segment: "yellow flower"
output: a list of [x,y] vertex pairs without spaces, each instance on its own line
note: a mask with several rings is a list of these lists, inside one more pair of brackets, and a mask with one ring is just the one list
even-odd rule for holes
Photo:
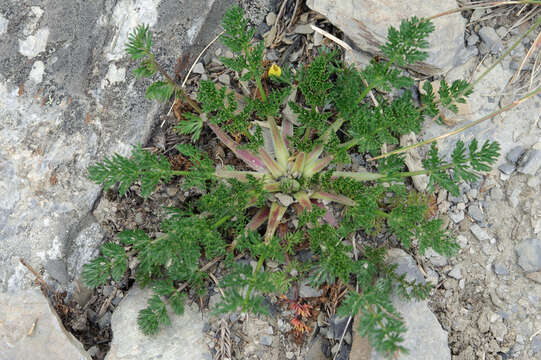
[[270,68],[269,67],[268,74],[270,76],[274,76],[278,77],[281,76],[281,68],[277,65],[274,62]]

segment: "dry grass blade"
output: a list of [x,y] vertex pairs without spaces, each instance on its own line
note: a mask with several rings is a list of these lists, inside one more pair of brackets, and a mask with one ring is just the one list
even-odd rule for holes
[[217,360],[232,360],[231,349],[231,339],[229,327],[227,323],[224,319],[221,319],[219,323],[220,330],[219,347],[214,359]]
[[519,75],[527,61],[534,52],[536,50],[541,46],[541,33],[540,31],[532,45],[526,54],[519,67],[511,80],[511,83],[515,82],[518,79]]

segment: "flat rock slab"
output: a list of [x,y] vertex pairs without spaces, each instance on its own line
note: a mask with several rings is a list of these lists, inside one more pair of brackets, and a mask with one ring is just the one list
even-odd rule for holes
[[[389,26],[399,27],[401,20],[415,16],[420,17],[428,17],[457,7],[456,1],[426,0],[361,0],[355,1],[333,0],[308,0],[307,4],[311,9],[324,15],[336,26],[341,30],[362,50],[373,54],[377,54],[381,45],[385,43]],[[439,74],[466,61],[468,57],[468,53],[464,47],[464,38],[465,22],[461,15],[456,13],[434,19],[435,30],[429,37],[430,48],[428,49],[429,57],[424,63],[416,64],[413,68],[418,71],[430,75]]]
[[91,360],[90,356],[85,351],[81,343],[65,330],[56,312],[50,305],[39,289],[29,289],[15,294],[5,293],[0,293],[0,360],[47,360],[56,359]]
[[170,360],[211,360],[212,357],[204,340],[203,326],[206,320],[198,310],[196,306],[185,306],[185,311],[183,317],[171,313],[171,326],[162,328],[156,336],[146,336],[138,329],[137,320],[139,311],[147,307],[147,300],[152,296],[152,290],[148,288],[142,289],[136,285],[128,293],[113,313],[112,320],[113,339],[106,360],[149,360],[153,359]]
[[116,152],[125,155],[129,154],[133,145],[147,141],[161,105],[143,98],[149,80],[136,80],[132,73],[136,65],[125,53],[124,49],[128,36],[138,24],[148,24],[153,32],[154,49],[168,49],[168,54],[158,60],[172,73],[177,57],[200,38],[203,24],[217,32],[223,10],[209,20],[215,0],[192,1],[188,0],[44,0],[39,2],[27,0],[0,0],[0,162],[0,292],[28,287],[31,281],[18,261],[21,256],[37,268],[44,266],[47,275],[64,285],[70,282],[93,256],[104,235],[91,212],[100,192],[100,187],[87,180],[87,167]]

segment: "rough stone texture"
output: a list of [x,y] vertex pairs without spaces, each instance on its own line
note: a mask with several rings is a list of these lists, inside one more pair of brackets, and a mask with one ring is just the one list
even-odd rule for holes
[[541,166],[541,150],[535,149],[530,149],[524,156],[519,165],[518,171],[525,174],[530,175],[535,175],[538,170]]
[[148,360],[153,359],[172,360],[213,359],[204,340],[203,328],[205,320],[195,305],[185,307],[184,316],[171,315],[171,326],[163,328],[156,336],[149,337],[140,332],[137,325],[138,312],[147,306],[147,301],[152,294],[152,290],[148,288],[144,289],[134,286],[119,305],[113,314],[112,321],[113,338],[110,350],[105,360]]
[[39,289],[34,288],[16,293],[0,293],[0,360],[43,360],[58,359],[91,360],[90,356],[86,353],[81,343],[65,330],[56,312],[50,305]]
[[532,272],[541,270],[541,240],[534,238],[524,240],[515,248],[518,258],[518,263],[524,271]]
[[492,53],[497,54],[502,52],[504,48],[502,41],[496,31],[491,27],[484,27],[479,30],[479,35],[484,43],[485,43],[487,47]]
[[[155,49],[168,48],[167,57],[157,56],[166,69],[172,69],[176,59],[189,45],[200,41],[200,30],[213,9],[214,0],[193,1],[183,0],[97,0],[93,1],[73,0],[5,0],[0,3],[0,120],[0,240],[0,292],[29,286],[28,272],[17,262],[20,256],[39,269],[40,265],[57,270],[66,268],[68,274],[56,271],[56,280],[64,284],[75,277],[83,264],[93,257],[103,235],[91,212],[101,189],[86,179],[86,167],[115,152],[128,155],[133,144],[145,143],[161,105],[142,99],[148,81],[137,81],[131,73],[135,64],[125,55],[124,47],[128,34],[137,24],[148,23],[154,33]],[[224,12],[221,8],[211,21],[210,31],[219,31],[216,25]]]
[[[498,141],[501,147],[500,154],[502,154],[496,164],[497,167],[506,161],[505,155],[519,144],[527,149],[538,143],[541,136],[541,129],[538,125],[541,115],[541,96],[537,95],[515,108],[505,112],[492,119],[485,121],[458,134],[437,142],[440,153],[444,156],[449,156],[458,140],[462,140],[468,145],[475,136],[481,144],[486,140]],[[515,73],[508,67],[508,60],[504,60],[504,63],[497,66],[477,84],[473,93],[468,98],[472,108],[472,115],[471,120],[476,120],[497,110],[515,100],[520,94],[512,96],[504,96],[500,94],[511,91],[505,88],[509,80]],[[428,139],[457,129],[465,125],[462,121],[455,125],[450,127],[436,124],[436,122],[425,122],[423,139]],[[486,69],[486,65],[480,65],[473,75],[473,79],[477,79]],[[469,79],[469,70],[463,74],[459,74],[456,78]]]
[[[396,359],[403,360],[434,360],[432,359],[450,360],[451,356],[447,341],[447,332],[442,329],[435,316],[428,307],[428,301],[405,301],[395,296],[392,300],[393,304],[404,317],[408,330],[404,337],[403,346],[409,350],[409,354],[405,355],[401,355]],[[392,249],[388,251],[388,261],[397,264],[397,274],[406,274],[406,280],[424,282],[425,280],[412,257],[400,249]],[[373,351],[372,354],[372,360],[382,360],[385,358]]]
[[[372,53],[377,53],[381,44],[385,43],[389,25],[398,27],[402,19],[414,16],[421,17],[428,17],[457,7],[456,1],[422,0],[371,0],[353,1],[331,0],[308,0],[307,5],[312,9],[324,15],[336,26],[346,33],[351,40],[362,50]],[[458,13],[434,19],[435,30],[429,37],[430,48],[428,49],[429,57],[426,62],[415,67],[418,71],[428,74],[438,74],[462,63],[467,60],[467,52],[464,46],[464,35],[465,21]]]

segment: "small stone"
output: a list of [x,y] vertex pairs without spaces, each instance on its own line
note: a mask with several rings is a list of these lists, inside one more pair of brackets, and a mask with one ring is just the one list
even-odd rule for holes
[[490,325],[490,330],[492,334],[493,334],[497,341],[503,341],[504,338],[508,331],[507,328],[501,319],[500,320],[500,321],[495,322]]
[[443,266],[447,265],[448,261],[446,257],[439,254],[435,252],[432,248],[428,248],[425,252],[425,255],[432,264],[436,266]]
[[144,218],[142,213],[141,212],[137,212],[134,218],[134,219],[136,223],[136,224],[141,225],[144,223]]
[[323,35],[318,32],[315,32],[313,38],[313,43],[315,47],[322,45],[323,41]]
[[514,147],[506,156],[506,158],[510,163],[515,164],[519,161],[521,157],[524,153],[525,149],[521,146],[516,146],[518,147]]
[[541,240],[534,238],[524,240],[519,244],[515,248],[518,258],[518,264],[522,267],[524,271],[533,272],[541,270]]
[[477,198],[479,194],[479,190],[477,189],[472,189],[468,192],[468,196],[472,199],[477,199]]
[[496,30],[497,35],[502,39],[508,34],[508,32],[506,28],[502,26],[497,29]]
[[538,170],[541,166],[541,151],[536,149],[530,149],[522,158],[519,164],[518,171],[524,174],[531,175],[535,175]]
[[490,237],[487,232],[478,225],[476,224],[475,224],[470,227],[470,230],[477,239],[481,241],[486,241],[490,239]]
[[460,266],[456,266],[448,273],[448,277],[449,276],[453,278],[458,280],[462,279],[461,268]]
[[509,272],[505,264],[500,262],[495,262],[493,265],[494,272],[498,275],[508,275],[509,273]]
[[287,353],[285,355],[286,359],[290,360],[294,358],[294,353],[292,352],[285,352]]
[[337,343],[331,348],[331,353],[334,354],[335,354],[339,351],[340,347],[340,345],[341,344]]
[[271,346],[273,341],[273,337],[269,335],[262,335],[260,339],[260,344],[267,346]]
[[474,33],[467,38],[467,43],[468,47],[470,47],[476,45],[479,41],[479,36],[476,34]]
[[314,32],[315,31],[311,28],[310,24],[300,24],[296,26],[294,32],[298,34],[310,34]]
[[352,341],[352,336],[350,332],[348,330],[344,336],[344,342],[351,345]]
[[496,32],[492,27],[485,26],[479,30],[479,35],[484,43],[490,51],[491,53],[496,54],[502,52],[504,48],[502,41]]
[[510,196],[509,197],[509,201],[512,207],[515,208],[517,207],[520,201],[520,196],[521,190],[519,189],[513,189],[513,190]]
[[468,244],[467,238],[466,237],[462,235],[458,235],[457,238],[457,242],[461,248],[463,248],[467,246]]
[[459,202],[456,206],[457,210],[458,210],[462,211],[466,209],[466,204],[462,202]]
[[192,71],[195,74],[199,74],[201,75],[206,73],[205,69],[202,63],[200,62],[198,62],[194,67]]
[[458,223],[465,219],[464,213],[463,211],[455,211],[447,213],[449,217],[454,223]]
[[486,10],[487,9],[480,8],[476,8],[472,13],[471,17],[470,18],[470,22],[472,22],[472,23],[480,19],[485,14]]
[[269,12],[271,13],[268,13],[265,19],[266,20],[266,24],[270,27],[274,25],[276,21],[277,16],[276,15],[274,12]]
[[478,327],[481,333],[485,333],[489,331],[490,329],[490,323],[488,319],[487,312],[488,311],[483,311],[480,316],[477,322]]
[[494,200],[503,200],[505,196],[501,188],[497,186],[493,188],[492,187],[490,194],[491,198]]
[[341,317],[336,316],[338,315],[333,315],[329,320],[329,328],[330,328],[332,332],[333,338],[337,340],[340,339],[345,330],[346,326],[348,323],[348,318],[347,316]]
[[508,163],[504,163],[497,167],[503,173],[508,175],[512,174],[515,170],[515,165]]
[[301,284],[299,291],[299,296],[305,298],[318,297],[322,295],[324,291],[320,289],[316,289],[308,285],[308,281],[306,281]]
[[220,57],[222,53],[222,49],[221,48],[217,48],[215,51],[215,56],[219,57],[219,55]]
[[218,76],[218,81],[223,84],[226,85],[230,85],[230,78],[228,74],[220,74],[222,75]]
[[273,62],[278,61],[279,57],[276,50],[268,50],[265,55],[266,59]]
[[171,197],[173,197],[177,194],[178,190],[179,189],[175,186],[173,186],[171,185],[166,188],[167,195]]
[[108,311],[97,321],[99,328],[103,330],[104,329],[110,326],[111,322],[112,313]]
[[536,188],[541,182],[541,178],[532,176],[531,178],[530,176],[527,182],[527,185],[532,188]]
[[234,54],[229,50],[227,50],[225,54],[225,57],[228,58],[233,58],[234,56]]
[[484,221],[485,216],[478,205],[470,205],[468,209],[468,215],[476,221],[480,222]]
[[115,291],[115,287],[108,285],[106,286],[104,286],[102,290],[102,294],[107,297],[108,297],[112,296]]

